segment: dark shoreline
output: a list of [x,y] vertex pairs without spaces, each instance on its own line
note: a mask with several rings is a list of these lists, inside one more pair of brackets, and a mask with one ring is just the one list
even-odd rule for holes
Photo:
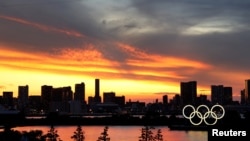
[[245,116],[248,118],[242,119],[234,113],[228,112],[224,118],[219,120],[216,125],[210,126],[206,126],[204,123],[199,126],[194,126],[190,124],[189,120],[184,118],[180,118],[174,115],[170,116],[153,114],[143,115],[139,117],[130,115],[121,115],[115,114],[107,116],[91,116],[73,115],[75,116],[64,114],[66,115],[61,115],[57,113],[52,113],[41,118],[33,117],[35,118],[27,118],[23,114],[7,115],[0,115],[0,125],[5,128],[11,128],[21,126],[49,126],[53,125],[56,126],[60,125],[65,126],[78,126],[76,125],[91,126],[100,125],[107,126],[105,125],[114,126],[153,126],[168,126],[172,130],[208,130],[212,127],[214,128],[218,127],[233,128],[249,128],[250,123],[249,116]]
[[94,118],[78,117],[57,117],[56,118],[52,118],[32,119],[23,119],[21,123],[21,121],[16,124],[19,126],[23,126],[42,125],[86,125],[129,125],[151,125],[158,126],[162,125],[167,126],[169,125],[169,121],[168,119],[164,117],[154,118],[152,119],[144,118],[126,117],[98,117]]

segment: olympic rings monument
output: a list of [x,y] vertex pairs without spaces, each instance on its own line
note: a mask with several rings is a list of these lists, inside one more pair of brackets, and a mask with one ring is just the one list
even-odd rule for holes
[[[189,120],[191,124],[196,126],[200,125],[204,122],[207,125],[214,125],[218,122],[217,121],[223,118],[225,114],[225,110],[222,105],[216,104],[211,107],[211,109],[206,105],[200,105],[196,108],[192,105],[188,105],[184,106],[182,110],[182,114],[184,118],[189,119]],[[215,112],[216,110],[214,109],[219,109],[219,112]],[[197,121],[193,120],[196,118],[200,119]],[[208,119],[211,119],[212,117],[213,121],[208,121]],[[191,113],[190,111],[191,109]]]

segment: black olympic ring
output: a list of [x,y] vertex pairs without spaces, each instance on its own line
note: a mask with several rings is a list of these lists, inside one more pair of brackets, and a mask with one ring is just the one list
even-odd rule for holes
[[[225,114],[225,112],[224,108],[220,105],[216,104],[217,105],[212,106],[210,111],[209,106],[203,105],[198,106],[195,110],[195,107],[191,105],[187,105],[183,107],[182,113],[184,117],[185,118],[190,120],[191,124],[195,125],[199,125],[204,121],[206,125],[213,125],[217,123],[217,120],[223,118]],[[213,111],[216,107],[220,108],[222,111],[222,115],[219,115],[219,116]],[[188,108],[188,107],[192,108],[192,111],[188,117],[185,113],[186,108]],[[210,117],[211,117],[216,120],[213,121],[215,122],[210,123],[206,120]],[[200,120],[196,123],[192,120],[196,115]],[[198,110],[201,108],[205,108],[206,110],[207,111],[203,114]]]

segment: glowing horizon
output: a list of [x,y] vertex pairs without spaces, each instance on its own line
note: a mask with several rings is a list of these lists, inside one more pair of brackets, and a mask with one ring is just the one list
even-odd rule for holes
[[[233,87],[233,100],[240,100],[240,91],[244,89],[244,81],[249,78],[249,27],[245,13],[250,9],[245,9],[244,2],[236,2],[241,8],[233,7],[229,4],[210,1],[198,4],[194,1],[175,1],[171,3],[160,1],[143,3],[130,1],[116,3],[109,1],[102,2],[98,0],[88,1],[68,1],[64,3],[56,2],[51,3],[46,0],[42,2],[21,2],[14,0],[1,2],[0,29],[0,91],[13,91],[16,97],[18,85],[29,85],[30,95],[40,95],[42,85],[51,85],[55,87],[71,86],[73,92],[75,83],[85,82],[86,86],[86,97],[94,94],[94,79],[98,77],[101,81],[101,92],[113,91],[118,95],[125,95],[126,99],[145,100],[151,101],[155,99],[161,99],[163,93],[180,93],[180,82],[197,81],[197,93],[210,95],[210,85],[221,85]],[[222,3],[227,10],[220,13]],[[212,13],[207,13],[206,7],[210,7]]]
[[[94,78],[100,78],[103,92],[115,91],[117,95],[125,95],[129,99],[134,99],[138,100],[142,99],[150,101],[150,97],[154,96],[154,98],[161,98],[163,95],[155,95],[155,93],[163,92],[170,93],[179,93],[179,84],[175,82],[161,82],[166,78],[183,78],[171,71],[169,72],[164,71],[160,72],[153,69],[160,63],[166,60],[175,60],[178,62],[183,61],[185,62],[201,64],[197,62],[169,57],[169,59],[166,56],[146,57],[148,55],[145,53],[144,59],[153,61],[149,64],[142,67],[148,68],[144,70],[140,68],[136,69],[140,63],[145,63],[140,59],[138,63],[132,63],[128,60],[127,65],[136,66],[135,69],[128,70],[120,68],[118,62],[110,61],[104,58],[100,52],[91,48],[88,50],[68,50],[70,49],[63,50],[59,53],[53,56],[50,54],[43,54],[37,53],[37,54],[11,50],[1,48],[2,52],[0,54],[1,74],[1,78],[6,81],[6,86],[2,87],[2,91],[13,91],[16,98],[17,94],[17,88],[21,85],[29,85],[30,95],[40,95],[42,85],[50,85],[54,87],[58,87],[71,86],[73,92],[74,90],[74,84],[83,82],[86,83],[86,98],[94,94]],[[173,68],[181,66],[181,62],[180,64],[173,64]],[[79,63],[78,57],[81,57],[84,61]],[[84,53],[90,54],[84,60]],[[157,57],[161,58],[160,62],[152,58],[157,58]],[[91,62],[94,58],[98,59],[98,62]],[[155,78],[151,80],[146,78]],[[85,64],[87,67],[82,68]],[[11,80],[7,80],[12,76]],[[132,79],[132,77],[136,78],[138,79]],[[83,55],[79,56],[82,52]],[[145,96],[146,93],[149,97]],[[7,72],[10,74],[5,74]],[[74,56],[76,57],[69,57]]]

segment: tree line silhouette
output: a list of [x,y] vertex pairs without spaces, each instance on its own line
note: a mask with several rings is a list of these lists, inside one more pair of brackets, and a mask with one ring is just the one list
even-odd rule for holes
[[[23,131],[21,132],[13,129],[5,130],[2,132],[0,132],[0,140],[3,141],[62,141],[58,132],[54,126],[52,124],[51,126],[47,133],[45,134],[40,130],[32,130],[28,132],[27,131]],[[138,137],[139,141],[163,141],[163,136],[161,130],[159,128],[154,136],[154,131],[153,131],[155,128],[151,126],[145,126],[141,128],[141,135]],[[82,128],[81,125],[78,125],[72,135],[71,138],[74,141],[85,141],[85,133]],[[104,126],[103,132],[101,132],[99,137],[97,137],[97,141],[111,141],[111,139],[109,136],[108,132],[109,128],[108,126]]]

